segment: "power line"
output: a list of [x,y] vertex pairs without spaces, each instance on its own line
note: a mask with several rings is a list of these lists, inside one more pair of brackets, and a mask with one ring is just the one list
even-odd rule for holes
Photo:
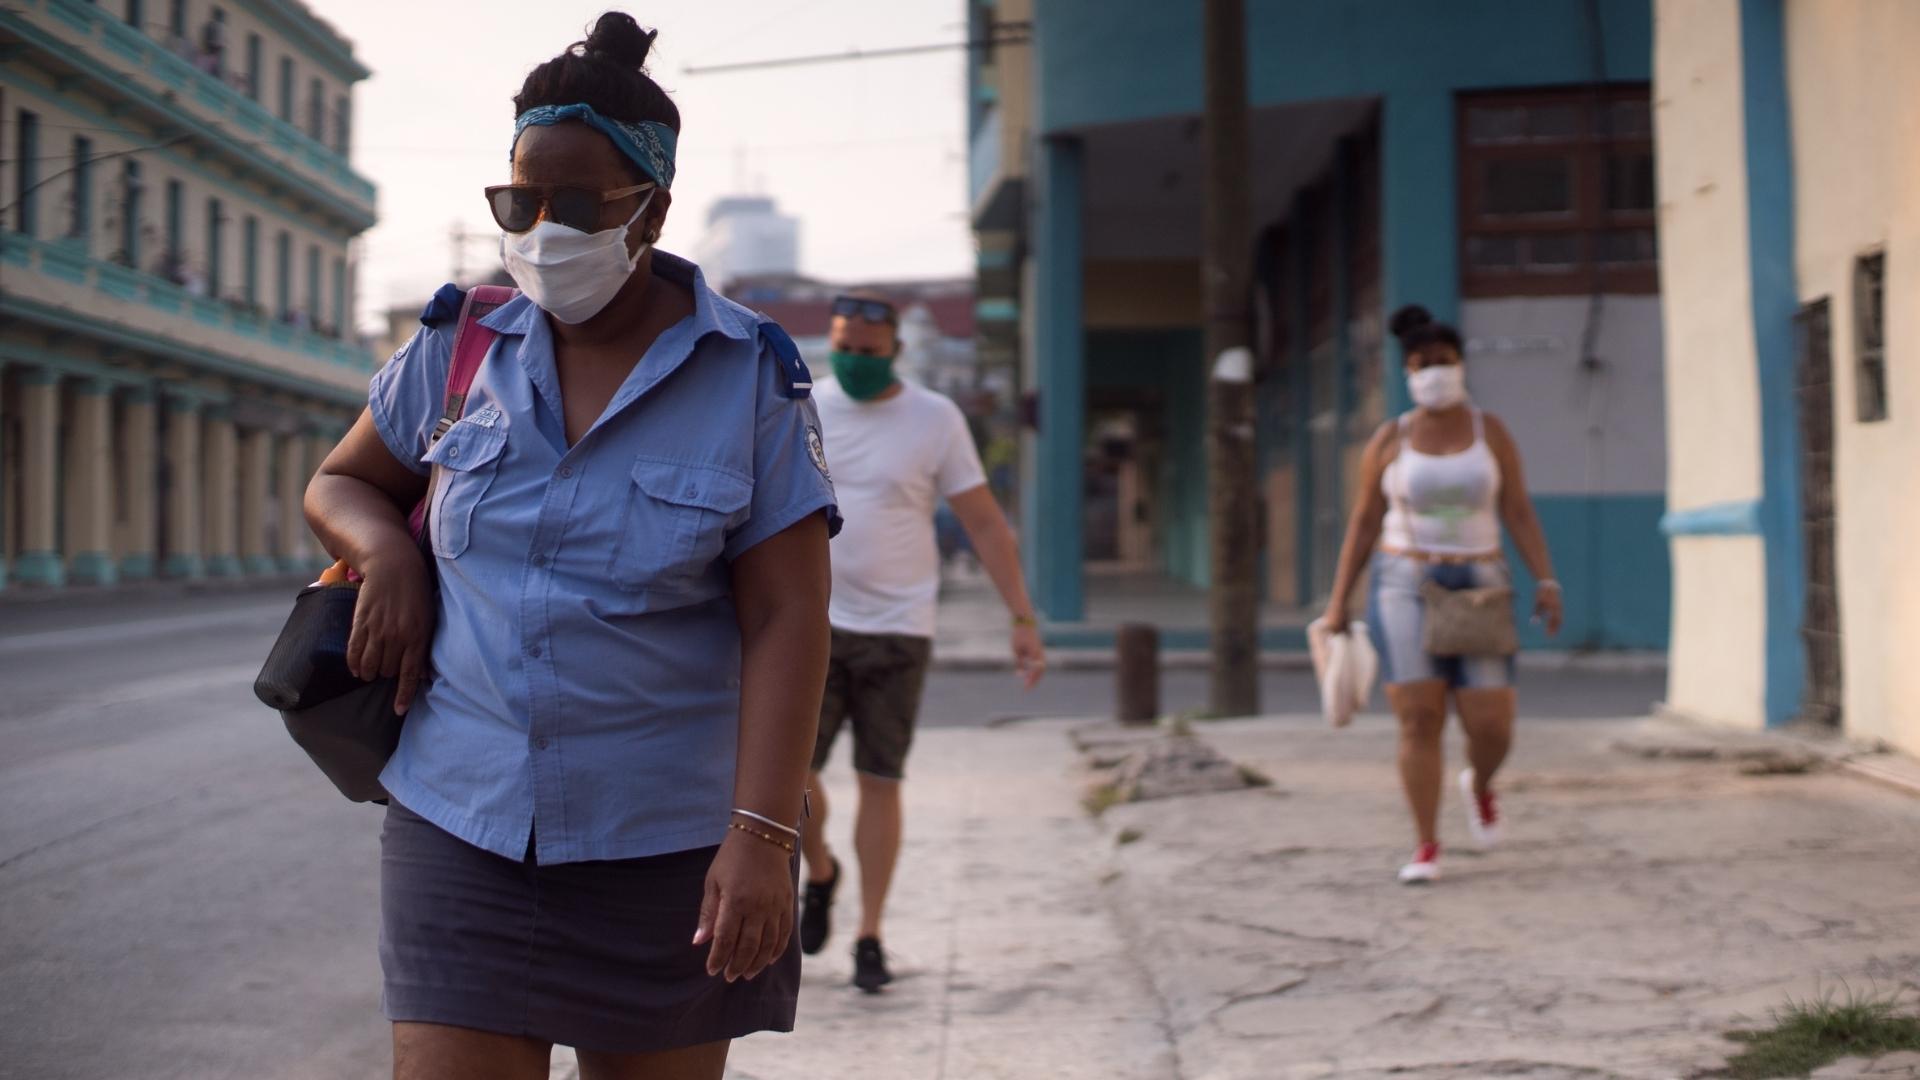
[[856,48],[845,52],[806,55],[685,67],[682,74],[693,76],[865,60],[893,58],[957,50],[984,50],[1002,46],[1027,45],[1031,43],[1031,23],[1005,22],[996,25],[994,34],[987,38],[956,42],[891,47],[869,50]]

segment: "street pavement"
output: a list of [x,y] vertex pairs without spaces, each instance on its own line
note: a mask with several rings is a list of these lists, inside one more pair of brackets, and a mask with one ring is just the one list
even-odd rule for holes
[[[377,876],[379,810],[341,801],[251,696],[250,684],[289,599],[281,591],[0,606],[0,1010],[0,1078],[380,1077],[388,1070],[387,1031],[378,1013]],[[1072,750],[1058,724],[1017,718],[1104,712],[1111,673],[1058,671],[1038,693],[1023,696],[1005,671],[939,671],[929,683],[928,726],[911,767],[909,842],[890,943],[904,977],[892,993],[870,1000],[848,991],[844,936],[808,969],[800,1035],[746,1039],[735,1053],[735,1077],[1198,1077],[1168,1069],[1184,1048],[1151,958],[1101,883],[1114,873],[1111,825],[1084,817]],[[1659,693],[1657,673],[1539,674],[1527,690],[1530,714],[1594,721],[1539,726],[1585,740],[1618,703],[1637,713]],[[1367,767],[1377,833],[1357,850],[1371,875],[1395,844],[1389,755],[1374,745]],[[1312,701],[1303,675],[1268,672],[1267,700],[1295,711]],[[828,777],[840,797],[830,829],[844,847],[852,809],[844,747]],[[1196,708],[1205,694],[1201,673],[1172,672],[1165,687],[1168,709]],[[1234,843],[1266,842],[1263,824],[1220,833]],[[1327,812],[1301,791],[1294,823]],[[1175,840],[1151,830],[1127,857]],[[1284,907],[1289,885],[1284,875],[1263,886]]]

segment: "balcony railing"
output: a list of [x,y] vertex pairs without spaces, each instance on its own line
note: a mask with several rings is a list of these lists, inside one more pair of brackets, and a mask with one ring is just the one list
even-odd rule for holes
[[343,154],[279,117],[228,82],[196,66],[165,45],[87,0],[47,0],[50,12],[63,23],[97,38],[108,51],[177,90],[190,90],[198,107],[236,125],[242,135],[260,136],[362,202],[371,204],[375,197],[375,184],[353,170]]
[[[355,371],[370,371],[375,365],[373,352],[361,345],[270,317],[263,308],[234,300],[202,295],[161,276],[91,256],[77,240],[44,241],[10,233],[0,235],[0,261],[9,267],[31,269],[88,292],[146,307]],[[91,316],[97,312],[84,294],[73,297],[72,307]]]

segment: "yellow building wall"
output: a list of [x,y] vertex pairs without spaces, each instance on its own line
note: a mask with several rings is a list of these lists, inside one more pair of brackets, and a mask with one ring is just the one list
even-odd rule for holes
[[[1761,493],[1759,393],[1749,273],[1739,0],[1657,0],[1655,7],[1655,103],[1666,355],[1669,508],[1676,511],[1758,499]],[[1672,543],[1674,580],[1668,705],[1685,714],[1716,723],[1753,727],[1764,726],[1764,640],[1766,617],[1763,544],[1758,536],[1681,537]]]
[[[1920,450],[1920,293],[1920,75],[1912,64],[1913,46],[1920,41],[1920,5],[1907,0],[1796,0],[1787,6],[1787,56],[1795,164],[1797,276],[1802,299],[1830,298],[1833,333],[1838,569],[1843,642],[1844,718],[1849,735],[1884,740],[1920,754],[1920,668],[1908,653],[1920,636],[1920,561],[1913,557],[1920,519],[1913,477]],[[1854,264],[1857,255],[1886,251],[1888,420],[1861,424],[1856,410]]]

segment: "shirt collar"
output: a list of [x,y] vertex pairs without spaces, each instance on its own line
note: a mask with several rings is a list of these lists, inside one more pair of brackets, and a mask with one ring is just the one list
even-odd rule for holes
[[[751,313],[719,296],[709,288],[703,273],[695,263],[656,248],[651,265],[654,275],[689,289],[694,299],[693,332],[696,341],[710,331],[738,341],[750,340],[757,332],[757,324]],[[526,336],[541,313],[538,307],[522,293],[481,319],[480,325],[503,335]]]

